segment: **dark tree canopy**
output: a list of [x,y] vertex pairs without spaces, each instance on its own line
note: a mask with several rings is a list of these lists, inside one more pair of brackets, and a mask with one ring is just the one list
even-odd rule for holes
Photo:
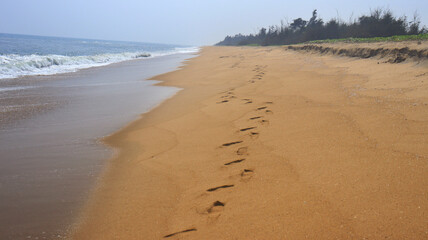
[[347,38],[387,37],[397,35],[414,35],[428,32],[425,27],[421,27],[419,19],[416,14],[411,21],[407,21],[407,17],[395,17],[390,10],[377,9],[373,11],[368,15],[363,15],[353,22],[346,23],[338,19],[332,19],[326,22],[319,18],[316,8],[312,13],[312,17],[308,21],[301,18],[296,18],[289,24],[285,24],[281,23],[281,26],[271,26],[267,28],[261,28],[257,34],[228,36],[216,45],[246,45],[250,44],[267,45],[277,45],[292,44],[315,40]]

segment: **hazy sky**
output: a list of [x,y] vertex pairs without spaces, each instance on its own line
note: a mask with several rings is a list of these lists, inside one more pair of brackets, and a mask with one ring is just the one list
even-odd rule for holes
[[297,0],[288,1],[284,0],[179,0],[79,0],[0,0],[0,32],[50,36],[58,36],[84,38],[164,43],[172,43],[190,45],[211,45],[221,40],[227,35],[233,35],[237,33],[255,33],[259,28],[275,24],[279,24],[281,19],[286,20],[291,20],[298,17],[309,19],[313,9],[317,9],[320,17],[327,20],[338,15],[344,20],[348,20],[352,16],[356,17],[363,13],[367,13],[372,9],[379,7],[389,8],[398,16],[406,15],[411,18],[414,12],[418,11],[423,24],[428,26],[428,0],[357,0],[352,1],[344,0],[315,0],[311,1]]

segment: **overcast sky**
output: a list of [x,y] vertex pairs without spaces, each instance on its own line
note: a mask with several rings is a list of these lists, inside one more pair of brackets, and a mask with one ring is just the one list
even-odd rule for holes
[[351,16],[356,17],[378,7],[389,8],[397,16],[407,15],[410,19],[417,10],[419,14],[423,24],[428,26],[428,0],[360,0],[356,1],[340,0],[315,0],[311,1],[297,0],[290,1],[278,0],[171,0],[0,0],[0,32],[36,35],[131,41],[162,43],[171,43],[189,45],[211,45],[221,40],[227,35],[233,35],[237,33],[254,33],[260,28],[275,24],[279,24],[281,20],[291,20],[299,17],[309,19],[313,9],[317,9],[319,16],[325,20],[339,16],[344,20],[348,20]]

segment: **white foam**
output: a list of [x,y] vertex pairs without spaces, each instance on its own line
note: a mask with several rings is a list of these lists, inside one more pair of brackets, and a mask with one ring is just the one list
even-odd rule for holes
[[20,87],[0,87],[0,92],[4,92],[11,91],[21,90],[26,89],[33,88],[35,87],[27,86],[24,86]]
[[24,55],[10,54],[0,55],[0,79],[10,78],[14,78],[22,76],[35,75],[51,75],[60,73],[73,72],[82,69],[93,67],[102,66],[114,63],[140,58],[164,56],[179,53],[190,53],[197,52],[200,48],[193,47],[191,48],[176,48],[170,51],[156,52],[151,53],[147,52],[129,52],[110,54],[103,54],[87,56],[75,56],[53,55]]

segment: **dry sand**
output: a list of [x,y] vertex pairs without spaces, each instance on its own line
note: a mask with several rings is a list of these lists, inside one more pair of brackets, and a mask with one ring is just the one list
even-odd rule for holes
[[75,234],[74,239],[334,239],[428,239],[428,68],[426,64],[408,61],[399,64],[377,63],[378,59],[363,59],[305,54],[278,47],[267,48],[245,47],[205,47],[197,58],[191,59],[183,69],[155,77],[166,85],[184,88],[177,95],[106,140],[108,144],[120,150],[117,156],[111,160]]

